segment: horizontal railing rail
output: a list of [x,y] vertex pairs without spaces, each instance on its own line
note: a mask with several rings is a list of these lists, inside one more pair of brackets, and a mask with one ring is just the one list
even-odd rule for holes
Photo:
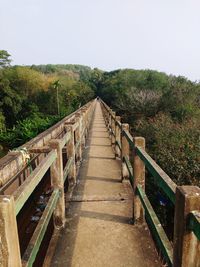
[[[32,266],[35,261],[52,216],[53,214],[54,222],[54,227],[59,228],[63,226],[65,222],[65,211],[64,190],[66,179],[71,186],[76,185],[77,170],[82,157],[82,150],[85,145],[86,140],[89,130],[89,128],[96,102],[96,99],[84,106],[76,112],[67,120],[65,120],[64,127],[62,130],[62,134],[55,135],[56,139],[53,137],[41,145],[40,143],[36,146],[28,148],[27,152],[32,154],[34,158],[40,158],[40,160],[35,168],[28,174],[26,178],[11,195],[4,195],[4,190],[1,191],[2,195],[0,195],[0,220],[3,219],[3,223],[0,224],[0,231],[2,236],[5,237],[1,243],[0,253],[4,258],[3,260],[8,263],[6,266],[14,266],[18,267]],[[28,245],[24,253],[21,258],[17,224],[17,216],[23,208],[37,187],[44,178],[49,169],[52,191],[35,229]],[[16,181],[16,175],[8,180],[6,189],[13,184],[9,181]],[[67,160],[63,167],[63,155],[67,156]],[[4,266],[0,260],[0,266]],[[5,249],[9,253],[4,253]],[[22,166],[22,170],[26,167]],[[21,175],[21,171],[19,171],[19,175]]]
[[[106,125],[109,131],[112,142],[114,146],[116,157],[121,157],[122,169],[122,179],[129,179],[133,189],[134,200],[133,207],[134,212],[133,217],[135,223],[141,221],[145,218],[156,243],[164,258],[168,265],[169,266],[179,267],[184,266],[199,266],[200,262],[199,258],[200,252],[200,245],[193,245],[200,241],[200,188],[193,186],[177,186],[172,180],[152,158],[145,150],[145,139],[141,137],[133,137],[129,131],[129,125],[121,122],[121,118],[102,100],[100,99],[101,104]],[[155,179],[157,185],[175,206],[174,231],[174,241],[172,246],[145,192],[145,166]],[[194,250],[189,256],[190,248]]]
[[59,189],[54,189],[48,202],[37,226],[32,237],[24,254],[22,258],[22,266],[24,267],[28,267],[32,266],[35,260],[41,244],[47,229],[50,220],[58,201],[60,193]]
[[145,216],[149,226],[155,239],[157,244],[162,252],[165,259],[168,265],[172,265],[173,257],[173,251],[172,246],[166,235],[164,230],[155,212],[154,211],[152,206],[148,198],[143,189],[140,185],[138,185],[136,191],[136,192],[140,199],[144,208],[145,212]]
[[17,188],[13,195],[14,196],[15,204],[16,215],[18,214],[23,207],[27,200],[30,196],[43,177],[46,172],[50,167],[55,160],[57,156],[57,154],[56,150],[54,150],[50,152],[48,156],[43,159],[43,160],[37,167],[24,182],[21,186]]
[[162,169],[148,154],[145,150],[139,147],[136,147],[136,153],[144,163],[147,168],[156,180],[157,185],[162,189],[171,201],[175,204],[175,197],[176,189],[176,185],[171,179]]

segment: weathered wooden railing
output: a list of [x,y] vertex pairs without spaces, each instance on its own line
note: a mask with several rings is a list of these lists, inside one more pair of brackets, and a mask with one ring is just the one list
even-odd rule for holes
[[[116,157],[121,157],[122,167],[122,179],[128,178],[129,179],[133,189],[134,198],[133,205],[133,216],[134,222],[143,222],[145,218],[148,224],[155,241],[165,260],[169,266],[180,267],[200,267],[200,188],[193,186],[177,186],[171,179],[145,151],[145,139],[142,137],[132,137],[129,131],[129,125],[121,122],[119,116],[116,116],[116,113],[112,111],[107,104],[100,99],[106,124],[108,128],[113,145],[115,149]],[[162,189],[169,199],[175,206],[174,231],[174,239],[173,244],[170,243],[160,222],[145,192],[145,166],[156,180],[158,186]]]
[[[75,184],[76,180],[77,164],[82,158],[82,149],[85,144],[85,140],[88,133],[90,123],[94,109],[96,100],[93,100],[43,133],[26,144],[21,148],[26,147],[27,152],[32,155],[32,161],[35,161],[32,165],[32,171],[29,170],[30,164],[23,166],[22,154],[20,148],[18,151],[12,152],[1,161],[2,162],[0,173],[1,177],[0,198],[0,266],[11,267],[31,266],[35,260],[49,223],[50,219],[53,214],[54,222],[54,227],[58,228],[64,225],[65,218],[64,184],[67,178],[69,183]],[[44,177],[45,174],[49,168],[52,190],[51,195],[39,221],[26,250],[21,259],[16,217],[24,206],[37,186]],[[17,183],[17,187],[12,194],[7,194],[12,183]],[[63,156],[66,152],[67,158],[63,167]]]

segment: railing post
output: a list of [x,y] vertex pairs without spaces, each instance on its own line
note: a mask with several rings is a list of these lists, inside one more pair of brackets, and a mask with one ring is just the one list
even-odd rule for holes
[[17,226],[14,200],[13,196],[9,196],[3,195],[5,196],[0,196],[0,266],[9,267],[22,267],[21,260],[18,233]]
[[122,173],[122,180],[128,178],[129,176],[128,170],[124,161],[124,159],[126,156],[129,160],[129,144],[124,134],[123,135],[123,131],[129,131],[129,124],[125,123],[122,124],[121,142],[122,151],[121,154]]
[[111,133],[110,132],[112,128],[112,115],[111,117],[112,110],[110,110],[109,115],[109,119],[108,124],[109,136]]
[[134,140],[134,151],[133,166],[134,188],[133,210],[133,216],[134,222],[141,221],[139,222],[143,222],[144,220],[144,210],[140,201],[139,196],[137,196],[136,191],[138,183],[145,191],[145,166],[143,162],[139,157],[136,152],[136,147],[141,147],[139,148],[145,149],[145,139],[142,137],[135,137]]
[[77,160],[80,161],[81,161],[82,157],[82,135],[81,137],[82,133],[82,117],[80,113],[77,113],[75,117],[77,118],[78,124],[79,124],[77,129],[76,132],[76,141],[80,142],[79,143],[79,146],[77,150]]
[[107,128],[108,126],[108,112],[105,107],[104,104],[101,104],[103,110],[104,118],[106,126]]
[[72,185],[76,184],[76,170],[75,153],[75,149],[74,134],[73,125],[66,125],[66,130],[71,133],[71,136],[69,142],[67,144],[67,153],[68,161],[71,157],[72,158],[72,162],[73,160],[69,173],[69,183]]
[[197,242],[198,241],[195,235],[187,228],[188,220],[188,216],[190,212],[196,210],[200,210],[200,188],[193,186],[181,186],[176,188],[175,216],[174,227],[174,242],[173,263],[173,267],[198,267],[200,263],[200,247]]
[[[86,114],[85,116],[86,112],[84,108],[82,111],[82,134],[81,132],[82,136],[82,143],[83,147],[85,147],[86,139],[86,117],[85,119]],[[84,134],[83,132],[84,130]]]
[[114,147],[115,145],[115,139],[116,141],[115,137],[116,139],[115,134],[115,129],[116,125],[115,127],[116,116],[116,112],[112,112],[113,117],[111,117],[111,131],[112,129],[111,136],[111,143]]
[[[116,142],[118,142],[119,145],[121,142],[121,130],[120,128],[116,123],[115,128],[115,155],[116,157],[120,157],[121,153],[121,152]],[[116,120],[115,124],[117,121],[121,122],[121,118],[120,116],[116,116]]]
[[88,124],[88,111],[86,108],[84,111],[84,115],[85,129],[85,138],[87,136],[89,131]]
[[63,166],[62,151],[61,140],[53,139],[49,141],[49,144],[52,149],[56,149],[57,153],[57,157],[55,161],[53,163],[50,168],[51,182],[53,188],[59,188],[60,192],[60,196],[58,200],[57,205],[54,211],[54,223],[55,227],[60,227],[64,226],[65,222],[65,208],[64,189],[64,183],[63,170]]
[[109,122],[109,113],[105,108],[104,106],[105,121],[107,129],[108,128]]

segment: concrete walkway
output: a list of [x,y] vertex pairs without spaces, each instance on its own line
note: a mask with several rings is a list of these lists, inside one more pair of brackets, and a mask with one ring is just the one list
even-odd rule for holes
[[132,207],[132,195],[129,183],[121,183],[120,161],[115,159],[110,140],[104,121],[100,105],[101,104],[97,103],[94,116],[92,123],[88,140],[79,174],[78,183],[71,198],[69,207],[67,211],[67,222],[65,227],[59,234],[56,248],[51,263],[52,267],[129,267],[154,267],[161,266],[154,245],[146,226],[131,225]]

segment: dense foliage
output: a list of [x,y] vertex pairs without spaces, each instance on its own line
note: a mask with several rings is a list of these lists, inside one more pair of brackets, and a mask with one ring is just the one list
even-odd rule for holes
[[[200,83],[192,82],[183,77],[177,77],[156,71],[146,70],[127,70],[117,70],[112,72],[102,73],[100,71],[96,73],[97,80],[93,80],[96,85],[97,94],[101,96],[122,118],[122,121],[130,124],[132,135],[145,137],[146,141],[146,149],[148,152],[171,178],[176,183],[179,185],[187,184],[200,186]],[[146,192],[169,238],[173,240],[174,207],[162,190],[158,187],[155,179],[151,174],[147,172],[146,177]]]
[[23,66],[10,67],[10,56],[5,50],[0,50],[0,135],[1,151],[2,146],[10,149],[18,146],[24,143],[52,125],[59,120],[90,100],[94,97],[94,92],[86,81],[89,81],[89,74],[90,68],[77,65],[50,65],[25,67]]
[[191,184],[200,185],[200,109],[200,83],[192,82],[181,76],[177,77],[160,72],[148,70],[133,70],[129,69],[107,72],[80,65],[50,65],[14,66],[10,66],[10,56],[5,50],[0,50],[0,140],[3,145],[10,148],[18,146],[53,124],[62,117],[73,111],[97,95],[101,98],[121,115],[124,122],[129,122],[133,135],[140,135],[146,138],[146,146],[148,151],[158,163],[170,176],[177,184]]
[[192,82],[183,77],[168,76],[164,73],[148,70],[133,70],[125,69],[101,74],[101,82],[98,86],[98,94],[122,116],[122,121],[130,123],[132,134],[145,137],[147,150],[151,155],[176,183],[180,184],[189,184],[200,185],[200,97],[200,83]]

